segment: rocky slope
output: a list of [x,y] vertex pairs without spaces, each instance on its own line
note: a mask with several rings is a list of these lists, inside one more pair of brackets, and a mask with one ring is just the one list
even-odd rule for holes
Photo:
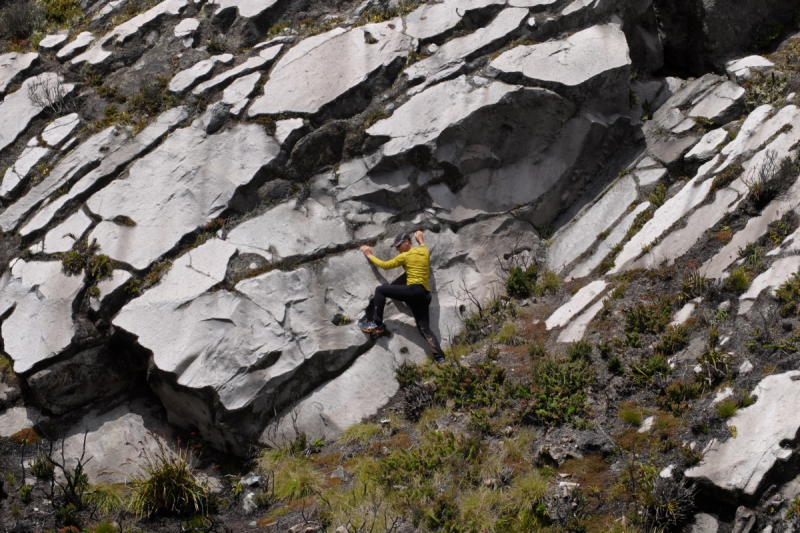
[[2,346],[9,368],[0,387],[0,430],[6,438],[45,421],[60,427],[75,454],[85,427],[88,443],[107,457],[100,466],[118,469],[133,452],[118,446],[147,432],[194,432],[213,448],[243,456],[253,444],[278,445],[300,433],[329,441],[402,394],[395,372],[403,363],[423,363],[426,349],[405,306],[391,304],[386,316],[391,335],[374,340],[357,329],[375,286],[393,278],[366,262],[358,247],[372,243],[379,258],[393,255],[387,240],[398,232],[424,229],[432,253],[433,326],[446,345],[459,346],[478,306],[498,301],[519,265],[547,269],[569,284],[549,297],[525,301],[532,338],[556,354],[582,339],[614,348],[629,377],[615,377],[598,357],[594,362],[606,378],[593,394],[594,424],[613,429],[621,400],[653,405],[661,392],[633,390],[638,361],[656,355],[665,326],[635,330],[630,317],[638,302],[679,294],[663,312],[681,338],[661,379],[702,375],[709,328],[725,339],[725,381],[713,376],[687,412],[702,418],[711,396],[746,391],[759,400],[727,422],[735,430],[709,438],[686,435],[685,447],[702,447],[705,460],[683,474],[720,502],[759,503],[786,461],[791,463],[797,430],[792,357],[775,364],[752,360],[796,352],[774,339],[756,345],[749,339],[777,329],[775,291],[797,271],[798,147],[800,140],[800,40],[791,35],[795,6],[777,0],[735,8],[611,0],[445,0],[425,3],[246,0],[208,1],[168,0],[155,4],[84,1],[68,32],[49,19],[47,30],[7,39],[10,52],[0,55],[0,134],[2,273],[0,304]]

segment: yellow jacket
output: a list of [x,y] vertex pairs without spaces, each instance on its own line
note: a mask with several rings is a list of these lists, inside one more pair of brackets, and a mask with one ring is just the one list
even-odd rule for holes
[[400,254],[393,259],[386,261],[382,261],[373,255],[369,258],[372,263],[381,268],[387,270],[402,266],[406,273],[407,277],[407,285],[422,284],[427,291],[430,291],[429,285],[430,255],[427,246],[423,245]]

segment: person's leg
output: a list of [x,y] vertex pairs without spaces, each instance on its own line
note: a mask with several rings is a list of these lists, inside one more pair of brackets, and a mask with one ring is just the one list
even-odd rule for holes
[[383,316],[386,300],[386,298],[390,298],[408,303],[410,297],[411,299],[415,291],[412,286],[388,285],[381,285],[375,289],[374,304],[374,309],[373,320],[378,325],[382,325],[383,321]]
[[[370,300],[365,310],[364,316],[360,323],[367,323],[375,321],[375,300],[374,296]],[[391,285],[397,285],[406,286],[406,275],[404,272],[403,274],[393,281],[392,281]],[[381,318],[383,314],[381,311]],[[384,300],[384,306],[385,304],[385,298]]]
[[410,304],[412,312],[416,322],[418,330],[431,348],[432,356],[435,362],[439,362],[444,360],[444,354],[437,338],[430,327],[429,308],[431,301],[431,294],[423,289],[423,294],[416,297],[414,303]]

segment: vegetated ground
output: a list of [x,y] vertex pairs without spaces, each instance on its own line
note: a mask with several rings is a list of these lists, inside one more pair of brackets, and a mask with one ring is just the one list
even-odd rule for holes
[[[558,331],[547,331],[543,321],[589,279],[561,285],[556,276],[533,267],[508,271],[507,293],[465,319],[466,331],[448,351],[448,362],[441,365],[402,366],[397,371],[402,390],[378,415],[351,428],[336,442],[313,441],[302,434],[283,448],[256,449],[246,462],[219,457],[189,434],[184,446],[199,455],[198,469],[215,465],[216,493],[210,492],[174,454],[150,472],[174,483],[174,494],[194,494],[207,512],[200,512],[191,501],[158,510],[158,499],[142,485],[84,485],[71,505],[57,487],[53,499],[48,494],[50,482],[25,471],[32,490],[26,502],[20,458],[33,459],[45,450],[54,428],[41,427],[0,441],[0,463],[4,484],[0,517],[14,517],[17,531],[61,530],[120,531],[304,531],[311,530],[384,531],[578,531],[679,530],[696,510],[713,511],[730,522],[734,509],[722,506],[683,480],[682,471],[700,461],[705,444],[734,437],[725,421],[741,407],[758,401],[747,394],[762,377],[798,367],[800,279],[794,278],[778,291],[780,301],[762,299],[746,318],[737,317],[738,296],[765,266],[763,254],[779,245],[799,224],[795,217],[785,216],[764,238],[743,250],[743,267],[725,283],[708,281],[696,268],[728,242],[733,228],[743,224],[755,207],[748,201],[709,231],[688,256],[672,266],[628,272],[609,278],[613,287],[601,312],[590,324],[581,343],[557,344]],[[703,298],[692,318],[679,327],[668,325],[678,309],[698,296]],[[777,517],[788,516],[795,502],[785,502],[770,512]],[[729,386],[734,395],[712,407],[711,398]],[[736,370],[747,359],[754,368],[745,374]],[[673,478],[660,478],[659,473],[673,464]],[[252,502],[250,514],[244,511],[246,499]],[[254,471],[259,479],[246,479]]]

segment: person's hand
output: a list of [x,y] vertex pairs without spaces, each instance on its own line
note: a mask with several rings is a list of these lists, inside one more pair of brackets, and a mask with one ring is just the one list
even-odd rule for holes
[[414,236],[418,243],[420,244],[424,244],[423,233],[421,230],[418,230],[414,232]]
[[365,257],[369,258],[373,255],[371,249],[371,247],[367,245],[360,246],[360,250],[364,253]]

